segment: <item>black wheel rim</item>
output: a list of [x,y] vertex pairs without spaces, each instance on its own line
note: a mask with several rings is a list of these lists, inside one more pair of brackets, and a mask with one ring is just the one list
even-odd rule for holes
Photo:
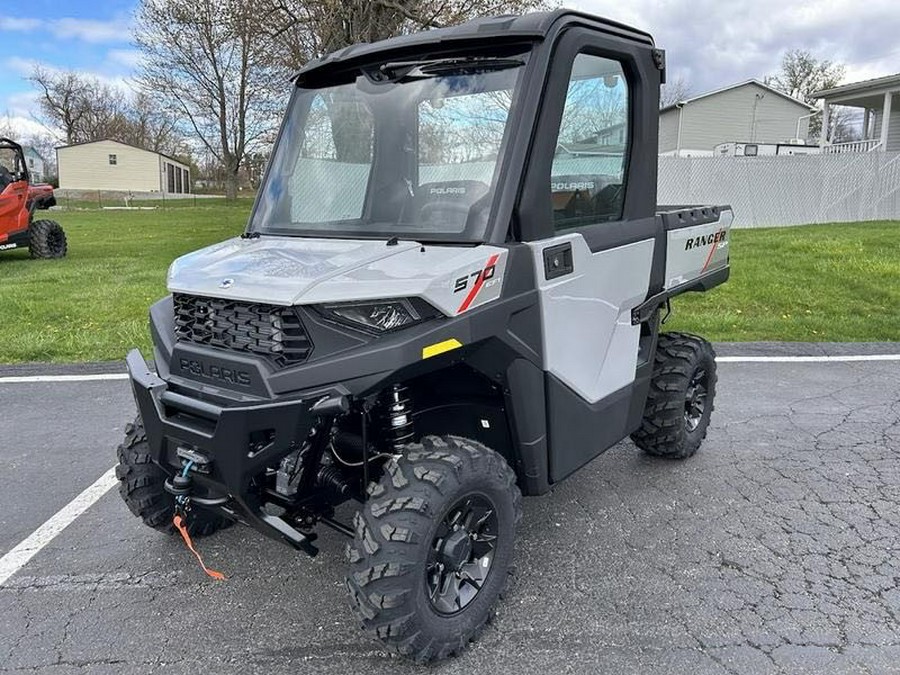
[[495,505],[484,495],[470,495],[461,499],[453,505],[439,523],[430,547],[426,568],[426,589],[432,606],[439,614],[448,615],[456,614],[466,608],[477,596],[484,586],[493,567],[495,550],[498,534],[498,521]]
[[684,414],[686,427],[689,432],[693,432],[700,424],[706,408],[708,393],[708,377],[706,369],[701,367],[696,369],[687,387],[685,398],[685,410]]
[[48,233],[48,248],[54,253],[58,253],[62,250],[63,244],[63,240],[61,232],[54,230],[50,230]]

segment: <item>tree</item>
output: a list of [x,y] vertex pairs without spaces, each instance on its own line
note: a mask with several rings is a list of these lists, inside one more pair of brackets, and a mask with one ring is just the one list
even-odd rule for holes
[[67,144],[77,143],[83,120],[87,113],[85,106],[86,101],[90,100],[87,84],[83,78],[73,71],[55,72],[37,65],[28,79],[40,89],[40,108],[43,115],[52,125],[60,128],[64,135]]
[[[821,109],[823,103],[814,97],[815,93],[838,86],[844,78],[846,67],[842,64],[827,60],[818,60],[808,50],[792,49],[783,54],[780,72],[765,79],[766,84],[810,105]],[[809,137],[816,138],[821,134],[821,116],[812,116],[809,123]],[[839,128],[847,125],[847,114],[839,111],[833,117],[832,123]]]
[[546,7],[546,0],[271,0],[273,9],[269,18],[282,64],[293,69],[299,68],[309,60],[358,42],[372,42],[415,31],[458,24],[475,17],[525,12]]
[[174,120],[171,115],[161,110],[150,97],[140,93],[135,94],[72,71],[53,71],[37,65],[28,79],[40,90],[40,106],[43,119],[48,126],[59,130],[67,144],[99,140],[109,138],[166,154],[175,154],[181,147],[182,139],[176,132]]
[[190,132],[224,167],[227,199],[236,198],[239,172],[247,154],[268,137],[277,121],[287,87],[284,68],[271,59],[271,39],[270,18],[260,5],[239,0],[143,0],[137,12],[135,39],[145,58],[138,81],[145,92],[177,111],[183,117]]
[[660,92],[660,108],[665,108],[690,98],[692,91],[690,84],[683,77],[679,76],[675,80],[662,85]]

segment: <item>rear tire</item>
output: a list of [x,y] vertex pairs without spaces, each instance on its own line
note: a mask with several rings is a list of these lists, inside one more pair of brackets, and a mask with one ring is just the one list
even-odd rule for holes
[[29,249],[32,258],[55,259],[64,257],[67,252],[67,240],[64,230],[58,222],[51,220],[38,220],[32,222],[29,228]]
[[347,553],[351,564],[347,582],[352,601],[363,620],[363,627],[375,635],[391,650],[423,663],[443,659],[458,653],[480,634],[507,586],[513,552],[515,528],[521,516],[521,495],[512,470],[500,455],[481,444],[464,438],[431,436],[408,446],[401,457],[390,460],[379,483],[371,485],[367,502],[353,520],[357,534]]
[[[116,468],[120,495],[132,513],[142,519],[144,524],[159,531],[171,534],[176,532],[172,521],[175,507],[175,498],[163,488],[167,474],[151,460],[145,429],[139,415],[133,424],[127,424],[124,442],[117,449],[118,464]],[[190,536],[206,536],[232,524],[230,519],[194,506],[187,517]]]
[[701,337],[680,333],[666,333],[659,336],[652,378],[641,427],[630,436],[636,445],[650,455],[681,460],[695,454],[706,435],[714,405],[715,388],[717,380],[715,354],[711,344]]

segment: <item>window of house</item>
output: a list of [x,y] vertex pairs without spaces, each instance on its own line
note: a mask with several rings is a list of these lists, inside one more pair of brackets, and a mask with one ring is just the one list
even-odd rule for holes
[[578,54],[573,64],[551,172],[551,193],[554,223],[556,230],[585,226],[622,219],[629,140],[629,87],[621,63],[615,60],[587,54]]
[[108,158],[109,164],[113,166],[117,165],[117,155],[115,154],[109,154]]

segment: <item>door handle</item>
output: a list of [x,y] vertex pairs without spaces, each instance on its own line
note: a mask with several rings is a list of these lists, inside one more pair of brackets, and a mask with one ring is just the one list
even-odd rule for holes
[[545,280],[550,280],[570,274],[574,271],[572,246],[571,241],[546,248],[542,251],[544,263]]

